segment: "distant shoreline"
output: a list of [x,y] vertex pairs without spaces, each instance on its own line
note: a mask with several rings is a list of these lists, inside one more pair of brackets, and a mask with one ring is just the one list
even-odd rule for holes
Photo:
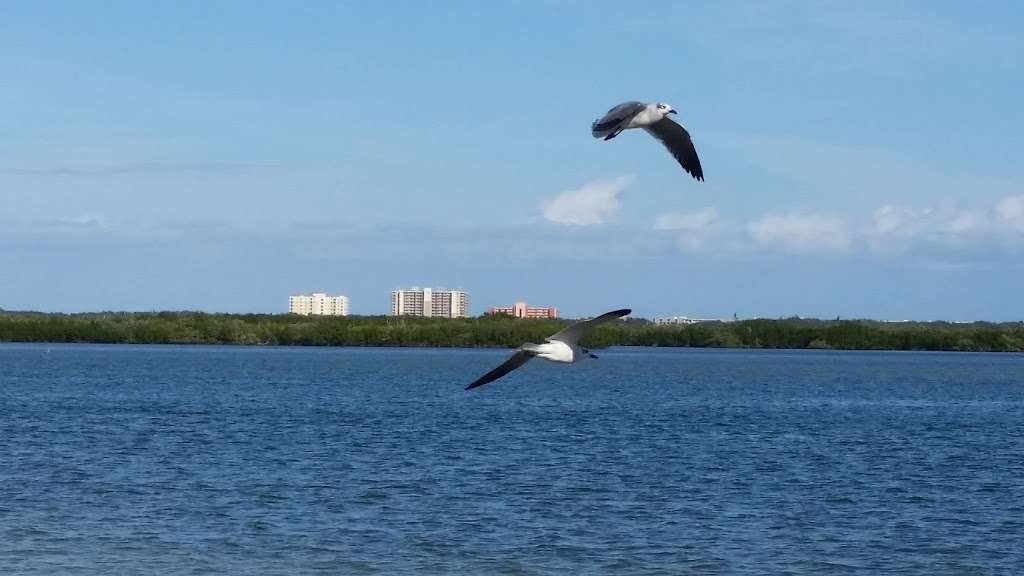
[[[570,321],[566,320],[528,320],[497,316],[456,319],[374,316],[319,317],[278,314],[216,314],[192,312],[109,312],[72,314],[0,311],[0,342],[49,343],[232,345],[264,346],[440,347],[477,348],[510,348],[529,341],[539,342]],[[618,346],[773,349],[911,350],[991,352],[1024,352],[1024,323],[883,322],[868,320],[820,320],[791,318],[707,322],[685,325],[658,325],[638,318],[601,326],[584,343],[593,347]]]

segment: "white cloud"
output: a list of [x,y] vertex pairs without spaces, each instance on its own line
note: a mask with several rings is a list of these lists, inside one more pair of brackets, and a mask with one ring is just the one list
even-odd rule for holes
[[1012,229],[1020,232],[1024,232],[1024,195],[1007,196],[999,201],[995,208],[995,212],[1000,221],[1004,223]]
[[711,250],[719,254],[741,254],[758,248],[795,254],[858,253],[890,254],[911,253],[941,259],[954,259],[960,265],[964,259],[976,259],[996,251],[1022,248],[1024,240],[1024,195],[1015,195],[987,204],[965,206],[953,201],[943,201],[921,207],[884,203],[868,215],[832,215],[806,211],[766,214],[742,224],[722,217],[716,209],[709,207],[690,213],[674,212],[661,215],[654,221],[654,229],[670,234],[682,252],[707,252]]
[[972,210],[964,210],[956,213],[951,216],[946,225],[946,231],[953,234],[969,234],[986,229],[988,225],[988,217],[984,212]]
[[680,249],[687,252],[695,252],[704,249],[711,238],[720,232],[719,212],[714,207],[706,207],[698,211],[690,213],[672,212],[661,215],[655,220],[654,229],[675,232],[677,242]]
[[867,234],[901,236],[915,236],[924,230],[921,222],[927,211],[920,211],[906,207],[886,204],[874,210],[872,223]]
[[845,222],[837,217],[819,214],[793,212],[779,215],[767,215],[749,224],[747,229],[749,234],[757,243],[797,254],[843,252],[850,248],[852,241]]
[[662,215],[656,219],[654,227],[658,230],[673,230],[696,231],[705,230],[714,224],[719,219],[719,213],[714,207],[706,207],[696,212],[688,213],[673,212]]
[[620,208],[618,195],[633,183],[633,177],[622,177],[608,180],[600,180],[588,183],[580,188],[563,192],[543,204],[543,215],[547,220],[561,224],[584,226],[604,223],[610,220]]
[[918,244],[962,245],[976,240],[993,230],[990,211],[983,209],[964,209],[950,202],[944,202],[934,206],[919,208],[891,205],[884,205],[874,211],[871,223],[864,229],[864,236],[870,248],[883,251],[904,250]]

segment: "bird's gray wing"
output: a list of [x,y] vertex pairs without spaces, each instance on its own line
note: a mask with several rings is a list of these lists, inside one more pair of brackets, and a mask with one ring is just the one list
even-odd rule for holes
[[518,350],[502,364],[482,376],[465,388],[469,390],[483,385],[498,379],[524,364],[532,358],[537,353],[521,349]]
[[548,341],[560,341],[570,345],[576,344],[584,333],[595,326],[602,323],[625,316],[631,313],[631,309],[621,309],[605,313],[597,317],[575,323],[545,339]]
[[646,107],[644,103],[636,101],[630,101],[618,105],[609,110],[604,116],[592,124],[592,133],[595,138],[602,137],[607,133],[614,130],[625,122],[626,122]]
[[666,117],[661,120],[649,126],[644,127],[649,133],[661,141],[684,169],[696,179],[700,181],[704,180],[702,168],[694,146],[688,131],[683,126]]

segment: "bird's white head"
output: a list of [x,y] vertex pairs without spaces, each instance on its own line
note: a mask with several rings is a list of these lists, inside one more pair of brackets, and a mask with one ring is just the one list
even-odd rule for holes
[[663,117],[669,114],[676,114],[676,110],[670,105],[665,103],[657,103],[657,109]]

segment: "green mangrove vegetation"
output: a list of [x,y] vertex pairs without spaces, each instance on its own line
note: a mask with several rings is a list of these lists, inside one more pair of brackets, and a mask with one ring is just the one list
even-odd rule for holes
[[[113,312],[70,314],[0,311],[0,342],[283,345],[318,346],[426,346],[449,347],[513,347],[528,341],[538,342],[567,324],[568,320],[523,320],[500,316],[453,319],[373,316],[315,317],[276,314],[215,314],[192,312],[159,312],[143,313]],[[589,334],[584,344],[594,347],[617,345],[677,347],[802,348],[873,350],[919,350],[1024,352],[1024,323],[979,323],[915,322],[889,323],[865,320],[814,320],[793,318],[741,320],[734,322],[707,322],[690,325],[657,325],[641,319],[631,319],[601,326]]]

